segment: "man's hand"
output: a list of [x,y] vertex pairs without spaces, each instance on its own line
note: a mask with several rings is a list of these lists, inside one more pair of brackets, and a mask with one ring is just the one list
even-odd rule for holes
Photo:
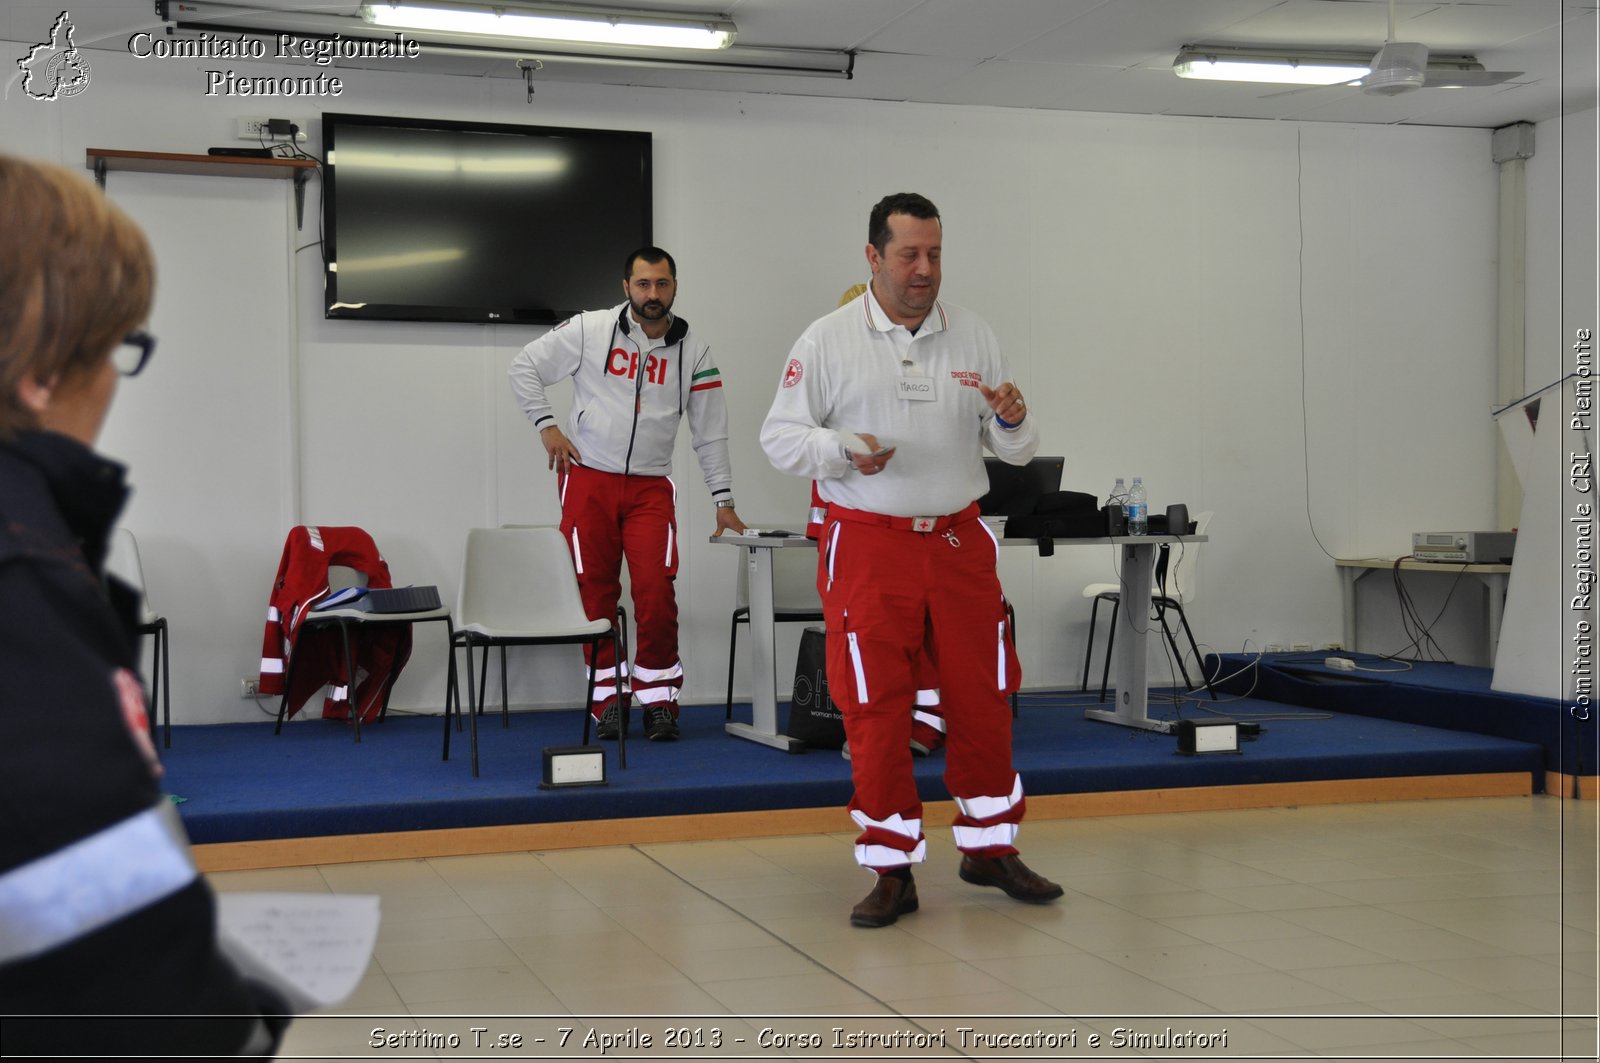
[[746,532],[747,527],[738,516],[734,507],[719,507],[715,510],[717,525],[717,530],[713,533],[713,537],[719,536],[725,531],[730,531],[737,535]]
[[869,450],[865,453],[850,451],[850,457],[857,471],[864,475],[873,475],[882,471],[894,454],[897,448],[884,448],[873,434],[861,433],[859,437]]
[[548,468],[557,470],[560,475],[565,476],[573,463],[581,464],[581,458],[573,445],[557,425],[549,425],[541,431],[540,438],[548,456]]
[[980,383],[978,389],[998,418],[1012,426],[1020,425],[1026,417],[1026,405],[1019,389],[1011,382],[1004,382],[996,389],[991,389]]

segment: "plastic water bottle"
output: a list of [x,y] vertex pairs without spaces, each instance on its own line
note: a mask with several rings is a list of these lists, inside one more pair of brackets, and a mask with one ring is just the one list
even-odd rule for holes
[[1127,534],[1132,535],[1145,535],[1148,531],[1148,507],[1146,491],[1141,477],[1134,477],[1128,492],[1125,510],[1127,515]]
[[1107,499],[1107,505],[1119,505],[1125,507],[1127,500],[1127,489],[1123,477],[1117,477],[1113,489]]

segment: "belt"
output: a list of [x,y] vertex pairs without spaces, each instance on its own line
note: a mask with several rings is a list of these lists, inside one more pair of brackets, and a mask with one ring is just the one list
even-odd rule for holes
[[980,507],[974,502],[957,513],[945,515],[901,517],[849,509],[830,502],[827,512],[830,518],[899,530],[923,533],[937,533],[978,516]]

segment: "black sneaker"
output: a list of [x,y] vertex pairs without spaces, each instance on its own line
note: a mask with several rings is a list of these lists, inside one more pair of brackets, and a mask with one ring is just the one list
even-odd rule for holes
[[678,723],[666,706],[652,706],[645,709],[645,736],[652,741],[677,741],[680,735]]
[[618,705],[614,702],[605,708],[597,723],[596,732],[597,738],[601,740],[617,740],[620,732],[620,710]]

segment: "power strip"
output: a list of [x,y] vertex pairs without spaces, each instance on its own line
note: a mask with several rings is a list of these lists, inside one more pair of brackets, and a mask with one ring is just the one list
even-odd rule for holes
[[1330,656],[1325,659],[1324,666],[1330,669],[1344,671],[1353,671],[1357,670],[1357,664],[1351,659],[1346,657]]

